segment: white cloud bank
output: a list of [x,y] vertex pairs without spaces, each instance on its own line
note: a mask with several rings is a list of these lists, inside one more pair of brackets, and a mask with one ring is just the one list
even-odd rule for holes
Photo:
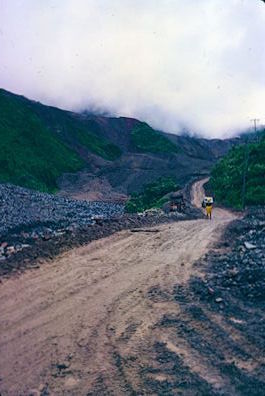
[[222,137],[231,135],[240,128],[248,127],[251,117],[264,118],[265,88],[265,5],[258,0],[13,0],[0,0],[0,86],[4,88],[43,102],[72,110],[91,109],[100,109],[115,115],[131,116],[149,122],[153,127],[178,134],[184,128],[208,137]]

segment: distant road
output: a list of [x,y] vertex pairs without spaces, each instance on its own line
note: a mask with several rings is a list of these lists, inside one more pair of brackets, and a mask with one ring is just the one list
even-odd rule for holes
[[[3,281],[0,285],[0,371],[1,375],[0,392],[4,395],[28,395],[30,390],[35,389],[35,394],[46,387],[52,395],[85,395],[97,389],[98,394],[124,395],[129,382],[137,389],[142,386],[131,362],[126,371],[120,372],[121,362],[119,356],[137,355],[140,360],[143,349],[147,346],[146,340],[154,338],[153,326],[171,307],[170,302],[164,304],[163,300],[152,303],[148,296],[150,291],[157,287],[170,289],[177,283],[183,284],[188,281],[191,275],[199,274],[201,270],[192,265],[218,240],[224,227],[236,217],[231,212],[221,209],[213,209],[213,221],[204,219],[179,222],[159,226],[157,232],[136,232],[124,231],[63,254],[52,262],[43,263],[39,268]],[[192,201],[197,206],[201,205],[205,180],[194,183],[192,190]],[[156,337],[164,337],[158,331]]]

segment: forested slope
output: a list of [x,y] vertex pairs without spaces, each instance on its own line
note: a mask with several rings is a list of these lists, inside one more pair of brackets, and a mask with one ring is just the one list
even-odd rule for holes
[[238,208],[242,207],[243,199],[243,186],[244,172],[246,177],[245,198],[245,203],[247,206],[256,205],[265,205],[265,131],[259,135],[258,141],[237,146],[232,148],[228,154],[215,165],[212,172],[212,176],[209,183],[210,187],[214,192],[217,201],[228,206]]

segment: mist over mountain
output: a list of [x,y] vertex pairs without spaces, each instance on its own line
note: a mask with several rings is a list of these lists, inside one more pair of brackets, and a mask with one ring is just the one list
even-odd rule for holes
[[250,119],[262,116],[265,97],[265,76],[261,71],[265,69],[265,8],[262,1],[248,0],[235,0],[226,2],[219,0],[162,1],[158,2],[122,0],[107,2],[100,0],[68,0],[61,2],[50,0],[44,2],[12,0],[5,0],[0,2],[0,45],[1,51],[0,84],[3,88],[52,105],[77,112],[85,111],[136,118],[149,124],[155,129],[178,134],[185,130],[206,137],[221,137],[234,136],[237,132],[250,126]]

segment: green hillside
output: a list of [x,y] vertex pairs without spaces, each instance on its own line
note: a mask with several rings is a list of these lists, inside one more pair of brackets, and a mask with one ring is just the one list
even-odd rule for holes
[[120,157],[122,152],[119,147],[109,142],[103,138],[99,138],[95,135],[91,133],[88,133],[84,126],[77,126],[76,128],[72,128],[72,131],[75,131],[75,135],[81,145],[87,148],[88,150],[105,159],[112,161]]
[[68,148],[61,142],[45,127],[41,121],[31,110],[14,98],[9,98],[0,91],[0,182],[8,182],[42,191],[54,191],[57,187],[56,182],[57,178],[64,172],[73,172],[79,170],[83,165],[83,161],[79,158],[77,154]]
[[[15,95],[10,94],[0,89],[0,182],[8,182],[41,191],[52,192],[56,191],[58,177],[66,172],[76,172],[87,165],[78,152],[84,148],[108,160],[113,160],[121,155],[120,149],[109,141],[90,132],[82,122],[70,116],[68,112],[43,106],[43,112],[49,114],[50,119],[43,117],[42,111],[39,111],[40,105]],[[58,129],[67,130],[67,137],[55,133]]]
[[39,117],[50,130],[55,133],[68,145],[73,148],[78,152],[80,152],[80,147],[83,152],[84,147],[88,151],[110,161],[114,160],[120,157],[122,153],[120,148],[98,133],[100,133],[96,123],[92,123],[78,115],[52,107],[45,106],[38,103],[29,102],[32,109],[37,113]]
[[[236,208],[242,208],[242,193],[243,177],[246,161],[246,157],[247,153],[246,149],[246,145],[241,145],[233,148],[213,169],[209,185],[214,192],[216,201],[228,206]],[[265,135],[264,133],[259,142],[248,144],[249,154],[249,158],[246,176],[246,190],[245,201],[246,205],[265,205]]]
[[132,131],[131,135],[133,146],[137,149],[142,152],[157,153],[177,153],[179,150],[177,146],[166,137],[161,134],[153,129],[146,123],[142,123],[136,126]]

